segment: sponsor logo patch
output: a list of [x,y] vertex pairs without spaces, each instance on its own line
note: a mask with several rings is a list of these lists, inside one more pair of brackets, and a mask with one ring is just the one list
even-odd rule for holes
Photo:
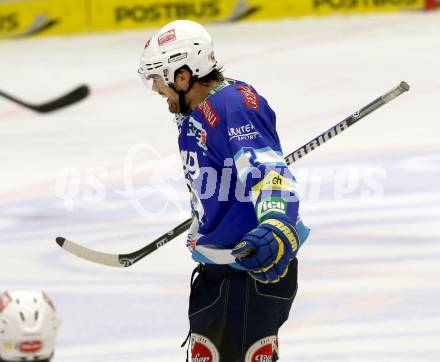
[[293,181],[283,176],[277,172],[272,169],[261,181],[252,187],[252,191],[259,192],[265,190],[280,190],[278,191],[284,190],[293,192],[294,188],[294,184]]
[[275,336],[271,336],[259,340],[252,345],[248,350],[245,357],[245,362],[272,362],[276,360],[275,356],[278,356],[277,337]]
[[241,85],[239,88],[240,91],[243,96],[243,97],[248,108],[254,109],[254,110],[258,111],[259,109],[259,103],[258,98],[256,94],[250,86],[246,85]]
[[214,345],[208,338],[198,334],[192,333],[191,336],[191,362],[219,362],[219,354],[217,349]]
[[158,45],[161,46],[166,43],[176,40],[175,29],[172,29],[158,36]]
[[260,136],[259,132],[257,131],[256,130],[252,122],[248,122],[248,123],[242,126],[238,127],[232,127],[228,128],[228,131],[229,141],[235,139],[239,141],[249,140],[253,140]]
[[207,123],[211,128],[215,128],[218,123],[220,120],[220,118],[214,110],[211,103],[210,103],[208,99],[205,99],[198,107],[199,110],[202,114],[204,118]]
[[287,210],[287,203],[283,198],[279,197],[269,197],[264,199],[258,204],[257,211],[257,216],[259,220],[271,212],[279,212],[285,214],[286,214]]
[[203,128],[202,124],[192,117],[191,118],[190,116],[188,125],[187,136],[195,137],[196,140],[199,147],[206,151],[207,149],[206,143],[207,139],[207,133],[205,129]]
[[24,353],[35,353],[41,350],[43,345],[43,343],[39,340],[27,340],[29,341],[24,341],[19,344],[19,350]]

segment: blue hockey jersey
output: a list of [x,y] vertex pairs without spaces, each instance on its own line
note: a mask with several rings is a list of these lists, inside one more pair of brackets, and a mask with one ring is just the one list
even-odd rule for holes
[[240,242],[242,237],[264,220],[277,213],[287,215],[300,234],[300,245],[307,238],[309,230],[303,225],[298,215],[299,202],[295,190],[296,181],[285,163],[276,129],[276,116],[265,99],[256,92],[254,88],[245,83],[228,79],[219,84],[201,104],[178,121],[179,133],[179,146],[186,182],[191,194],[191,204],[193,220],[188,237],[188,246],[195,261],[207,263],[230,264],[234,267],[238,267],[230,253],[231,249]]

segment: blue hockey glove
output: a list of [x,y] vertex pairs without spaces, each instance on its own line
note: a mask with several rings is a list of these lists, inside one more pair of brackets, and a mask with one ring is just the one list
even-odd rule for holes
[[264,283],[276,283],[287,274],[289,262],[297,253],[299,244],[299,238],[296,230],[289,222],[272,218],[263,222],[244,236],[242,240],[233,250],[232,255],[236,256],[236,262],[241,266],[247,270],[252,277]]

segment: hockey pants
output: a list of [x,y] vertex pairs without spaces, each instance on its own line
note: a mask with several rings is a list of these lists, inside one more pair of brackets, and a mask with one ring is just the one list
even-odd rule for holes
[[297,262],[296,258],[291,261],[287,275],[280,282],[273,284],[264,284],[256,281],[243,271],[239,271],[225,265],[200,265],[194,270],[193,277],[198,272],[196,279],[192,282],[189,311],[191,362],[273,362],[278,360],[278,331],[282,324],[287,320],[291,306],[297,292]]

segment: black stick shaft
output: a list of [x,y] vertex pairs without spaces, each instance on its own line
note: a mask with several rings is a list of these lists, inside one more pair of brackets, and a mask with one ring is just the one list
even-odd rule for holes
[[189,229],[192,222],[191,217],[185,221],[174,228],[170,231],[156,239],[152,242],[141,249],[132,253],[128,254],[121,254],[119,257],[119,262],[125,266],[129,266],[134,263],[161,247],[184,232]]
[[55,99],[48,102],[37,105],[28,103],[7,93],[0,91],[0,96],[1,96],[13,102],[26,108],[34,111],[40,113],[45,113],[54,111],[72,104],[77,102],[81,100],[86,97],[89,93],[89,89],[87,85],[82,85]]
[[371,102],[335,125],[295,151],[285,157],[287,165],[291,164],[323,144],[360,120],[369,114],[376,110],[405,92],[409,90],[409,85],[405,82],[401,82],[398,86],[381,96]]

